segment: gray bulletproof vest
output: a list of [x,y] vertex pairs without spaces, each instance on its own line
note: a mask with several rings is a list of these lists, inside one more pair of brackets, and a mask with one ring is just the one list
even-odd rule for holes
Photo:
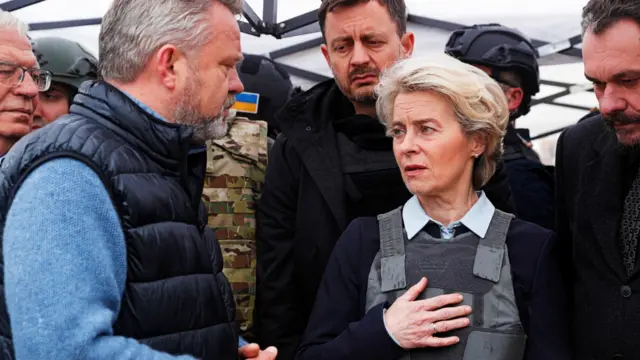
[[461,342],[450,347],[417,349],[406,352],[402,359],[447,360],[523,360],[526,340],[516,304],[506,243],[506,236],[513,216],[496,209],[485,238],[481,238],[471,232],[466,232],[448,240],[436,239],[423,230],[409,241],[404,230],[400,207],[388,213],[379,216],[380,250],[373,261],[368,281],[366,311],[383,302],[392,303],[423,277],[428,279],[427,288],[417,299],[424,299],[451,293],[461,293],[464,299],[461,305],[471,305],[470,325],[466,328],[436,335],[440,337],[458,336]]

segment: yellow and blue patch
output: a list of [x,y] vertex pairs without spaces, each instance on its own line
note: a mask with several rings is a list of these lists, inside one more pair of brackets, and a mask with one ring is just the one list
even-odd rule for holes
[[235,97],[236,102],[232,108],[240,112],[255,114],[259,113],[258,112],[259,102],[260,95],[256,93],[242,92],[243,93],[236,94]]

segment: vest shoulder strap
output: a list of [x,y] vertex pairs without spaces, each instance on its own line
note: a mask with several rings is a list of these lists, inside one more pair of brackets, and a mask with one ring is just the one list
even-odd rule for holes
[[506,239],[510,224],[514,216],[496,209],[485,237],[480,239],[474,262],[473,274],[481,278],[497,283],[499,282],[506,249]]
[[406,287],[405,257],[405,245],[404,232],[402,220],[402,206],[392,211],[378,216],[380,240],[381,280],[381,292],[387,292],[402,289]]

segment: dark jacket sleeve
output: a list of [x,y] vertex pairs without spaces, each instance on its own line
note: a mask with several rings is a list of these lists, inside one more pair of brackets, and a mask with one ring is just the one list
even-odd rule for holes
[[564,149],[566,130],[559,135],[556,151],[555,174],[555,230],[559,237],[561,243],[560,248],[566,266],[563,267],[563,271],[569,282],[572,281],[572,275],[571,246],[573,235],[570,227],[566,197],[566,192],[573,189],[565,189],[565,173],[570,173],[571,169],[567,172],[567,165],[564,160]]
[[272,147],[263,190],[257,211],[257,230],[256,237],[257,265],[256,263],[257,281],[256,300],[254,316],[256,335],[261,346],[276,346],[279,351],[279,359],[292,359],[299,340],[298,332],[292,330],[295,319],[295,304],[296,296],[294,288],[294,243],[298,181],[298,175],[290,162],[286,150],[286,139],[281,135]]
[[528,337],[525,360],[567,360],[571,359],[569,324],[568,289],[564,280],[560,273],[561,258],[558,238],[556,234],[550,232],[540,251],[530,291]]
[[567,131],[566,129],[559,137],[556,150],[555,175],[555,230],[559,238],[559,252],[562,260],[561,273],[565,281],[568,285],[567,291],[569,299],[570,312],[572,311],[574,302],[572,287],[575,277],[574,273],[573,252],[572,248],[573,236],[569,219],[569,209],[567,206],[567,192],[573,189],[566,189],[566,183],[565,174],[571,174],[575,169],[567,168],[571,165],[565,162],[564,155],[565,138]]
[[516,215],[517,215],[514,201],[512,195],[508,177],[503,161],[498,161],[495,173],[490,179],[483,189],[488,198],[496,208],[502,211]]
[[345,231],[338,241],[327,266],[306,331],[297,356],[295,360],[336,360],[367,359],[394,360],[402,356],[404,352],[389,336],[384,325],[383,315],[384,303],[374,307],[362,317],[362,287],[367,287],[362,282],[364,277],[360,275],[364,269],[369,268],[377,251],[362,250],[362,241],[368,241],[373,236],[362,236],[366,232],[373,234],[377,233],[377,221],[365,222],[361,219],[356,219]]
[[562,132],[559,137],[557,142],[555,158],[555,230],[560,239],[564,239],[570,234],[566,216],[567,216],[564,201],[564,184],[563,173],[565,169],[563,158],[563,141],[565,132]]
[[506,165],[512,192],[519,218],[523,220],[537,224],[549,230],[553,230],[555,226],[554,221],[554,200],[553,175],[544,165],[525,158],[521,158],[515,160],[509,161]]

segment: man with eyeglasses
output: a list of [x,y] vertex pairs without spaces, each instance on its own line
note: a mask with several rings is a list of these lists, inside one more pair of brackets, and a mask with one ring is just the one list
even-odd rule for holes
[[16,142],[32,130],[34,112],[38,105],[38,91],[46,91],[50,85],[51,75],[48,71],[40,70],[36,58],[33,54],[27,34],[27,26],[7,12],[1,12],[0,17],[0,157],[3,157]]
[[97,59],[79,43],[58,37],[45,37],[32,40],[33,51],[41,68],[52,73],[51,87],[46,91],[40,93],[38,106],[34,115],[33,130],[40,128],[52,122],[61,116],[67,114],[75,96],[83,82],[97,79]]

